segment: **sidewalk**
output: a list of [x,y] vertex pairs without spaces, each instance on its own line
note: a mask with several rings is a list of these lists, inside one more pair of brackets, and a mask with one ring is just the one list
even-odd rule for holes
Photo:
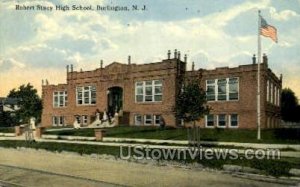
[[[0,152],[0,164],[8,166],[13,166],[58,174],[61,175],[65,175],[109,183],[130,186],[174,186],[178,187],[185,186],[213,186],[211,187],[222,186],[234,187],[255,186],[261,187],[268,186],[277,187],[286,185],[279,184],[276,180],[270,182],[258,181],[253,179],[249,179],[237,177],[218,171],[195,170],[165,166],[164,167],[148,164],[141,164],[129,162],[121,160],[112,160],[95,158],[73,154],[61,154],[44,151],[32,150],[2,149]],[[51,178],[47,178],[50,185],[51,183]],[[59,186],[64,186],[64,184],[60,184]],[[77,186],[82,186],[78,184]]]

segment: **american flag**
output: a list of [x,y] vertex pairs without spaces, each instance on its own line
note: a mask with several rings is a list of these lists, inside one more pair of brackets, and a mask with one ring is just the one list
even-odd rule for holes
[[266,37],[268,37],[272,39],[273,41],[277,43],[278,42],[277,35],[277,29],[273,26],[269,25],[264,18],[261,17],[261,21],[260,34]]

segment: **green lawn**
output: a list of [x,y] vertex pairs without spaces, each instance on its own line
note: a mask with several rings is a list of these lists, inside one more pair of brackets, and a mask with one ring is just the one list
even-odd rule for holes
[[14,133],[15,131],[14,127],[0,127],[0,133]]
[[[174,160],[181,163],[190,163],[197,162],[207,167],[221,169],[224,164],[231,164],[250,167],[262,170],[263,175],[264,174],[276,176],[289,175],[288,172],[291,168],[300,168],[300,158],[281,158],[280,160],[254,159],[244,160],[238,159],[234,160],[228,159],[218,159],[214,158],[210,159],[206,159],[197,157],[196,159],[192,159],[188,156],[186,160],[184,160],[175,158]],[[96,145],[85,145],[68,143],[40,142],[30,142],[20,141],[14,140],[16,141],[0,141],[0,147],[10,148],[25,147],[37,149],[44,149],[49,151],[53,151],[62,152],[62,151],[75,152],[81,154],[93,154],[91,153],[112,155],[118,158],[120,157],[120,147],[115,147]],[[128,150],[123,148],[123,155],[128,155]],[[133,151],[130,152],[133,154]]]
[[[256,130],[236,129],[200,129],[201,133],[200,138],[203,141],[218,141],[233,142],[256,143],[269,143],[300,144],[300,129],[276,129],[262,130],[262,140],[258,141],[256,138]],[[143,127],[129,127],[123,126],[121,127],[107,128],[107,137],[132,138],[156,139],[169,140],[187,140],[187,129],[183,128],[177,128]],[[45,134],[65,135],[76,136],[94,136],[94,129],[73,129],[71,130],[65,130],[59,131],[45,132]]]

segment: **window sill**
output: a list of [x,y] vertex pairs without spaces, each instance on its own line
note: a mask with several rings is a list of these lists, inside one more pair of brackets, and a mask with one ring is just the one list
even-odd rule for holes
[[231,102],[237,102],[240,100],[225,100],[221,101],[217,100],[218,101],[207,101],[207,103],[218,103]]
[[89,107],[96,106],[96,104],[76,104],[76,107]]
[[205,128],[211,128],[212,129],[216,127],[214,126],[205,126]]
[[135,104],[161,104],[164,102],[160,101],[151,101],[147,102],[135,102]]
[[240,128],[237,126],[229,126],[229,128]]
[[228,126],[217,126],[217,128],[226,128]]

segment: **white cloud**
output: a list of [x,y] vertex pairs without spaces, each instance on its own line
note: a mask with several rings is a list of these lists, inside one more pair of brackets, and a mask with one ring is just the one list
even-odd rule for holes
[[0,70],[3,71],[8,71],[8,70],[16,68],[18,69],[22,68],[21,69],[25,67],[26,66],[22,63],[18,61],[13,58],[9,58],[7,59],[0,59]]
[[265,8],[270,4],[270,0],[262,0],[264,1],[259,1],[255,2],[251,1],[252,2],[245,2],[241,4],[239,4],[225,11],[218,13],[212,14],[206,17],[205,20],[208,23],[210,23],[210,25],[214,25],[214,27],[222,27],[226,25],[227,25],[227,23],[235,18],[241,14],[250,10],[256,10]]
[[277,11],[274,7],[270,7],[269,13],[270,12],[272,18],[278,21],[286,21],[293,17],[298,16],[298,15],[295,11],[289,10]]

